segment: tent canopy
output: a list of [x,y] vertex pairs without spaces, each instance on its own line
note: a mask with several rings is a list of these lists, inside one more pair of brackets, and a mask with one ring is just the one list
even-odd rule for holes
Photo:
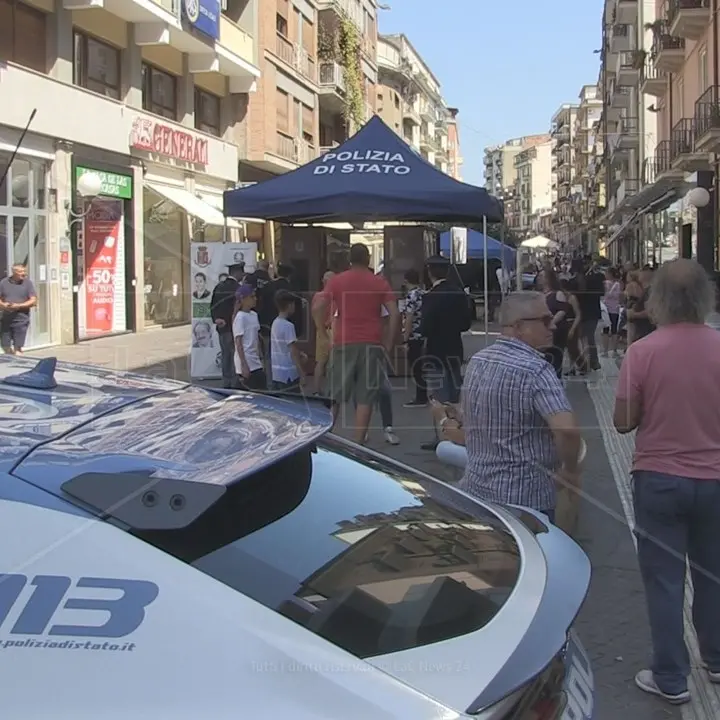
[[559,247],[558,243],[544,236],[537,236],[521,242],[521,247],[535,249],[554,249]]
[[480,222],[485,215],[488,222],[501,222],[503,218],[503,204],[484,189],[457,181],[434,167],[421,157],[378,117],[374,116],[365,126],[343,144],[313,161],[293,171],[254,185],[224,192],[224,214],[229,217],[257,217],[284,223],[322,223],[346,221],[356,224],[372,221],[405,221],[465,224]]
[[[489,236],[487,238],[487,257],[491,260],[502,260],[504,256],[504,264],[509,267],[514,267],[516,259],[516,250],[509,246],[505,245],[496,239]],[[467,230],[467,257],[470,259],[482,259],[484,256],[484,240],[483,233],[475,230]],[[451,231],[447,231],[440,234],[440,251],[449,257],[451,244]]]

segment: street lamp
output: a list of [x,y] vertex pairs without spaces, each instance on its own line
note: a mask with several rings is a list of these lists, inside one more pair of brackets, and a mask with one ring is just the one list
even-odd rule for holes
[[76,189],[78,196],[86,198],[91,198],[100,194],[102,187],[102,178],[98,173],[91,171],[86,171],[81,174],[76,183]]
[[695,187],[687,193],[686,198],[690,205],[696,208],[705,208],[710,202],[710,193],[705,187]]

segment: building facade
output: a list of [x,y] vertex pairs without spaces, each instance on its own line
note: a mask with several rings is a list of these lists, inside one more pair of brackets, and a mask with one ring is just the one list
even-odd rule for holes
[[593,252],[597,249],[589,232],[590,220],[591,193],[590,188],[591,172],[594,176],[594,167],[591,163],[603,109],[602,95],[596,84],[583,86],[579,95],[579,104],[575,120],[574,137],[574,170],[575,180],[578,191],[580,245],[587,252]]
[[377,73],[376,54],[377,32],[377,12],[374,0],[321,0],[310,2],[306,0],[262,0],[259,4],[258,40],[261,74],[255,93],[248,99],[240,176],[241,182],[257,182],[293,169],[316,158],[321,152],[342,142],[374,113]]
[[552,172],[551,168],[553,143],[549,138],[546,142],[529,146],[517,153],[514,158],[515,181],[513,191],[504,193],[507,225],[514,234],[522,236],[530,236],[552,206]]
[[459,112],[458,108],[448,108],[449,117],[448,122],[448,148],[449,162],[448,173],[455,179],[462,181],[462,171],[463,159],[460,147],[460,138],[457,120]]
[[[602,126],[605,135],[604,156],[606,211],[604,218],[606,242],[605,252],[613,259],[644,262],[646,257],[646,242],[652,222],[646,213],[638,214],[647,204],[655,201],[661,188],[655,185],[656,149],[663,155],[666,146],[660,143],[658,117],[663,105],[654,94],[661,76],[656,60],[658,44],[654,36],[662,37],[662,24],[655,1],[630,3],[617,0],[606,0],[603,22],[603,47],[601,76],[604,104]],[[676,45],[676,41],[661,40],[659,44]]]
[[484,187],[489,193],[500,196],[514,191],[516,177],[515,158],[522,150],[548,141],[550,136],[546,134],[540,134],[511,139],[499,145],[486,147],[484,151],[485,181]]
[[[236,184],[243,131],[242,112],[261,75],[255,39],[260,0],[229,0],[223,3],[200,0],[201,13],[171,0],[128,0],[113,4],[87,0],[0,0],[0,167],[7,164],[28,121],[33,118],[0,193],[0,271],[15,263],[25,263],[38,291],[38,307],[33,313],[29,346],[41,346],[190,320],[189,249],[191,240],[219,240],[223,237],[222,192]],[[87,177],[101,182],[91,203],[77,192],[88,185]],[[237,238],[245,229],[231,221],[227,229]]]
[[[379,76],[377,91],[377,112],[390,127],[437,169],[449,174],[458,169],[460,156],[456,121],[457,111],[451,111],[443,99],[439,81],[405,35],[381,35],[378,41],[377,56]],[[450,125],[454,125],[453,137],[455,148],[452,152],[453,160],[451,164]]]
[[553,239],[566,247],[574,246],[579,240],[577,229],[579,218],[577,211],[577,181],[575,169],[575,150],[574,146],[578,105],[567,103],[561,106],[552,117],[551,124],[552,150],[552,182]]

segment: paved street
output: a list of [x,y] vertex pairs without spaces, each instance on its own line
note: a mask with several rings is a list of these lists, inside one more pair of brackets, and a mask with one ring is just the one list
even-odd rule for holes
[[[588,455],[584,476],[584,499],[578,539],[592,560],[593,578],[590,592],[577,623],[578,632],[592,659],[596,685],[596,720],[688,720],[720,717],[720,694],[707,683],[699,665],[692,631],[688,631],[695,669],[692,677],[693,703],[681,709],[671,708],[637,690],[632,682],[635,672],[648,664],[650,653],[644,598],[629,521],[630,513],[628,478],[633,439],[618,436],[611,429],[610,419],[617,368],[614,362],[604,361],[603,371],[592,382],[572,381],[568,383],[568,394],[579,417],[588,447]],[[170,329],[106,339],[42,351],[38,355],[156,374],[186,380],[188,369],[187,359],[188,327]],[[427,410],[404,409],[402,405],[410,396],[401,379],[394,379],[394,427],[402,443],[396,447],[387,446],[383,441],[377,413],[370,441],[371,446],[404,462],[451,481],[454,474],[435,461],[433,454],[420,450],[420,443],[433,437]],[[475,331],[466,335],[466,350],[470,354],[483,346],[484,333]],[[352,430],[346,427],[339,432],[346,434]]]

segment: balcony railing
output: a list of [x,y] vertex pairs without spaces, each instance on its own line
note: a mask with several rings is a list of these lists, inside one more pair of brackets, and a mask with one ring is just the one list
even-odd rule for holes
[[656,58],[659,53],[663,51],[674,50],[684,50],[685,46],[685,39],[673,36],[669,34],[667,22],[663,22],[660,31],[654,38],[651,50],[651,57]]
[[639,119],[636,117],[626,116],[622,116],[619,125],[619,131],[622,135],[631,136],[637,136],[639,133]]
[[670,0],[667,10],[668,25],[673,25],[679,13],[685,10],[691,10],[710,9],[710,0]]
[[695,144],[696,128],[695,119],[685,118],[679,121],[673,128],[671,134],[671,149],[670,158],[671,162],[675,161],[680,156],[694,153]]
[[319,85],[322,87],[330,87],[339,89],[344,91],[346,87],[343,68],[335,61],[321,63],[319,67]]
[[662,78],[655,64],[652,60],[648,59],[645,63],[641,71],[640,83],[641,85],[647,81],[656,80]]
[[277,155],[286,159],[294,162],[296,161],[295,142],[292,137],[279,131],[277,132],[276,149]]
[[295,45],[286,37],[282,34],[278,32],[276,35],[276,46],[275,51],[278,57],[284,62],[292,67],[298,72],[313,82],[316,82],[316,66],[315,59],[303,48]]
[[670,140],[663,140],[656,147],[655,154],[656,168],[656,172],[658,175],[665,172],[671,168],[671,150],[672,148]]
[[709,132],[713,130],[720,130],[720,86],[710,86],[698,99],[695,104],[695,112],[696,134],[697,138],[701,138]]

